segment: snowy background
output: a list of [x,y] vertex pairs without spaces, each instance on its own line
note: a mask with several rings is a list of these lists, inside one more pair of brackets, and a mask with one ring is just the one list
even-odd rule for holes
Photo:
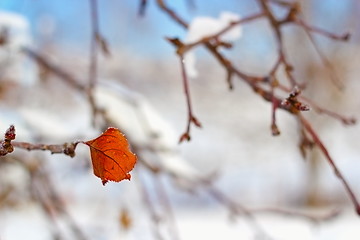
[[[185,1],[168,1],[172,7],[194,24],[194,29],[186,33],[159,10],[151,0],[143,18],[137,14],[139,1],[108,1],[99,4],[100,31],[109,43],[111,58],[99,57],[99,83],[96,93],[97,102],[106,109],[109,117],[139,149],[144,160],[161,166],[168,174],[155,174],[139,164],[132,173],[132,181],[103,185],[92,173],[88,150],[85,146],[78,146],[75,158],[41,152],[29,152],[19,149],[0,162],[0,240],[21,239],[161,239],[158,233],[166,239],[261,239],[359,239],[359,221],[342,186],[320,153],[316,150],[303,159],[298,148],[299,135],[297,125],[293,117],[278,111],[278,124],[282,134],[277,137],[270,136],[271,106],[253,94],[252,90],[240,81],[234,81],[234,91],[228,91],[225,71],[201,48],[191,53],[194,65],[188,66],[193,72],[190,84],[194,111],[204,127],[200,129],[192,128],[192,140],[188,143],[176,144],[185,127],[187,114],[178,60],[171,45],[163,37],[179,37],[190,42],[209,31],[201,31],[201,26],[212,24],[212,29],[226,25],[227,21],[251,14],[259,9],[255,1],[194,1],[196,8],[189,7]],[[87,81],[91,32],[88,1],[7,0],[0,3],[0,31],[8,28],[9,43],[0,47],[0,90],[1,104],[0,133],[4,133],[10,124],[15,124],[18,141],[38,142],[52,144],[91,139],[99,135],[100,130],[92,128],[90,109],[86,98],[57,78],[45,72],[21,51],[24,46],[34,49],[82,81]],[[310,90],[304,93],[321,105],[338,112],[359,119],[360,100],[358,96],[359,56],[359,17],[360,4],[356,1],[318,1],[303,2],[304,14],[313,24],[335,33],[351,32],[353,37],[349,43],[340,43],[317,37],[323,51],[332,61],[346,88],[341,93],[331,85],[328,74],[304,34],[293,28],[287,30],[289,58],[297,68],[296,77],[316,79]],[[357,196],[360,196],[359,125],[345,126],[333,119],[310,112],[307,116],[312,122]],[[262,20],[234,30],[227,38],[235,43],[235,48],[225,53],[241,68],[250,73],[264,74],[268,72],[276,58],[276,46],[266,22]],[[218,189],[231,200],[251,209],[274,207],[320,215],[341,209],[340,216],[327,221],[315,223],[303,218],[265,213],[254,214],[255,221],[240,214],[236,216],[214,198],[208,183],[201,183],[210,178],[213,189]],[[298,45],[307,50],[298,53]]]

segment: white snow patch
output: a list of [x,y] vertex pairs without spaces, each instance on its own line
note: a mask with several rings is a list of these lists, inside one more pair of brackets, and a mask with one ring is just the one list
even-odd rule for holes
[[[205,17],[197,17],[190,23],[189,28],[187,35],[185,39],[185,43],[189,44],[200,40],[205,37],[209,37],[218,33],[226,27],[232,22],[240,20],[240,16],[234,13],[230,12],[220,12],[219,18]],[[187,73],[190,78],[196,78],[198,74],[195,66],[196,62],[195,51],[191,50],[184,55],[185,66]],[[220,36],[218,40],[225,41],[234,41],[240,38],[242,34],[242,29],[239,24]]]

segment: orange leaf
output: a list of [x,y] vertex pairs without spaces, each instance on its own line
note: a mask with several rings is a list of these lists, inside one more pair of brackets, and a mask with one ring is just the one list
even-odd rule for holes
[[89,146],[90,150],[94,174],[102,180],[103,186],[109,181],[113,181],[118,182],[122,180],[126,179],[130,180],[131,176],[129,173],[133,168],[136,162],[137,158],[135,154],[130,151],[129,143],[123,134],[116,128],[108,128],[103,134],[96,138],[92,140],[83,143]]

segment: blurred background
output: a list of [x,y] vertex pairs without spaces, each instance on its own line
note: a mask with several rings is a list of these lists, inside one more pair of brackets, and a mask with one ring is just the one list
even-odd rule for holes
[[[138,14],[141,1],[127,0],[98,1],[98,17],[101,36],[107,41],[111,56],[98,53],[98,75],[99,85],[96,91],[96,101],[106,112],[113,125],[123,130],[141,160],[133,171],[131,181],[111,182],[104,187],[92,173],[89,153],[87,147],[79,145],[75,157],[18,149],[0,160],[0,239],[172,239],[358,239],[360,222],[344,189],[317,147],[303,157],[299,149],[300,133],[296,119],[285,111],[277,110],[277,121],[282,135],[274,137],[271,133],[271,104],[266,102],[241,80],[234,78],[234,89],[230,91],[226,82],[226,72],[203,47],[196,48],[196,68],[199,76],[190,79],[190,88],[194,113],[202,124],[202,128],[191,127],[191,142],[177,143],[186,126],[187,112],[179,61],[174,48],[164,37],[186,38],[187,32],[160,10],[155,1],[148,1],[143,15]],[[91,110],[86,96],[75,89],[25,53],[23,47],[31,49],[85,85],[89,78],[90,52],[92,34],[90,1],[2,0],[0,4],[0,35],[7,38],[0,48],[0,134],[4,133],[11,123],[16,127],[17,140],[34,143],[61,144],[78,140],[88,140],[97,137],[102,129],[91,125]],[[326,66],[303,29],[290,25],[283,28],[286,55],[294,67],[294,75],[298,81],[309,84],[303,94],[325,108],[345,116],[359,118],[360,99],[358,94],[360,23],[359,18],[360,2],[355,0],[308,0],[300,2],[304,20],[310,24],[335,34],[351,33],[350,41],[340,42],[313,33],[317,45],[332,67]],[[333,118],[311,111],[303,115],[311,122],[356,194],[360,197],[359,125],[348,126]],[[242,36],[233,43],[233,48],[221,50],[238,68],[250,75],[262,76],[268,74],[277,60],[277,43],[267,19],[260,19],[241,26]],[[243,17],[259,12],[259,3],[254,0],[232,1],[169,0],[168,5],[189,23],[200,16],[217,19],[222,12],[231,12]],[[279,209],[285,209],[291,213],[303,213],[320,217],[341,209],[340,215],[325,221],[312,221],[298,214],[284,216]],[[331,80],[335,73],[345,87],[340,91]],[[281,17],[284,13],[281,7],[274,5],[274,11]],[[260,209],[276,209],[269,213]],[[286,77],[279,75],[280,82]]]

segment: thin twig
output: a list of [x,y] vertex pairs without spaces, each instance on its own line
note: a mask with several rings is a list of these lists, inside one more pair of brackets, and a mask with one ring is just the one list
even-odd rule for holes
[[202,38],[197,41],[191,43],[185,44],[184,45],[179,51],[183,54],[188,51],[197,46],[219,39],[219,37],[229,31],[236,26],[258,19],[266,15],[262,12],[254,14],[253,14],[249,16],[239,19],[241,20],[230,22],[228,25],[218,32],[212,35]]
[[64,218],[65,222],[73,233],[76,239],[83,240],[87,240],[87,238],[82,230],[68,212],[64,202],[61,198],[59,194],[57,193],[56,188],[52,182],[48,172],[44,168],[44,164],[40,164],[36,167],[23,164],[27,169],[29,173],[32,180],[32,186],[37,192],[36,196],[41,206],[48,217],[53,220],[54,223],[59,230],[59,234],[61,229],[56,220],[55,217],[58,214]]
[[92,29],[91,39],[90,48],[90,55],[89,76],[89,88],[93,89],[96,84],[97,78],[97,54],[98,50],[97,37],[99,34],[98,12],[97,4],[97,0],[89,0],[90,4],[91,27]]
[[166,213],[169,218],[169,233],[171,237],[172,235],[172,239],[177,240],[181,239],[180,238],[179,232],[176,223],[173,211],[169,197],[161,178],[157,175],[155,175],[156,180],[158,180],[156,186],[157,193],[161,202],[161,206],[165,208]]
[[[301,95],[299,96],[298,96],[301,100],[308,103],[311,107],[313,109],[318,113],[321,114],[325,114],[329,116],[342,122],[343,124],[348,125],[352,125],[356,124],[357,121],[356,118],[352,117],[343,116],[340,114],[320,106],[312,100],[302,95]],[[283,85],[279,84],[278,87],[281,90],[285,92],[290,92],[291,90]]]
[[[273,97],[272,103],[272,107],[271,124],[271,131],[273,136],[275,136],[280,135],[280,131],[277,125],[276,120],[276,111],[278,107],[278,102],[275,97]],[[272,87],[271,90],[271,94],[274,96],[274,87]]]
[[52,155],[53,154],[64,154],[74,158],[75,155],[75,151],[76,147],[79,142],[66,143],[62,144],[55,145],[47,144],[34,144],[26,142],[19,142],[13,141],[12,144],[14,147],[19,148],[25,149],[29,151],[35,150],[50,151]]
[[[342,181],[356,208],[357,213],[360,215],[360,207],[351,189],[346,181],[335,165],[326,148],[321,141],[316,133],[308,122],[299,114],[299,110],[309,110],[308,106],[304,105],[296,100],[296,95],[294,99],[290,98],[287,99],[289,104],[280,104],[282,101],[277,97],[275,97],[273,91],[266,90],[257,84],[264,81],[265,77],[253,77],[246,74],[234,67],[230,60],[225,57],[218,51],[217,46],[209,42],[203,42],[206,47],[227,71],[228,75],[233,73],[243,80],[259,95],[266,101],[272,102],[273,106],[277,106],[282,109],[301,118],[302,123],[307,132],[311,135],[315,143],[321,148],[329,163],[334,169],[336,174]],[[266,0],[258,0],[272,25],[278,39],[279,51],[279,59],[285,66],[285,71],[293,87],[297,85],[293,77],[291,72],[293,68],[286,60],[282,48],[282,37],[280,27],[283,23],[292,22],[298,12],[295,4],[293,8],[289,9],[289,13],[286,19],[282,21],[277,21],[271,12],[267,4]],[[176,22],[185,29],[189,26],[185,21],[165,4],[163,0],[157,0],[158,6]]]
[[298,117],[305,129],[312,137],[314,141],[314,142],[320,149],[323,153],[329,164],[333,169],[334,173],[340,180],[344,186],[346,191],[348,194],[355,208],[355,210],[360,217],[360,206],[359,202],[356,197],[348,182],[347,181],[340,171],[330,154],[320,138],[311,125],[301,114],[298,114]]
[[[292,68],[291,64],[287,61],[284,50],[283,37],[281,29],[282,21],[278,21],[272,12],[269,6],[268,5],[268,1],[266,0],[258,0],[259,3],[271,25],[276,37],[278,48],[278,52],[280,61],[284,64],[285,68],[285,72],[288,78],[288,79],[293,87],[299,84],[296,83],[296,82],[294,77],[292,73]],[[291,11],[291,7],[290,10],[288,11]]]
[[308,221],[310,221],[316,223],[327,221],[329,221],[333,219],[338,216],[342,212],[338,209],[334,209],[330,211],[323,214],[312,214],[299,211],[295,210],[286,209],[274,207],[265,207],[261,208],[253,208],[248,211],[250,211],[255,214],[267,213],[278,214],[291,217],[302,218]]
[[307,24],[301,19],[297,18],[293,23],[298,25],[300,26],[304,29],[309,32],[313,32],[324,36],[331,39],[341,41],[348,41],[350,37],[350,33],[341,34],[336,34],[332,33],[320,28],[312,26],[310,26]]
[[182,135],[179,140],[180,143],[185,140],[190,141],[191,137],[190,136],[190,129],[192,122],[196,127],[201,127],[200,123],[194,115],[192,109],[190,94],[190,92],[187,75],[185,67],[185,61],[183,55],[179,56],[180,61],[182,77],[184,90],[186,98],[187,112],[188,110],[188,117],[187,126],[185,131]]
[[[161,233],[160,228],[160,217],[155,208],[151,200],[150,194],[146,186],[146,182],[143,178],[142,174],[138,174],[139,178],[138,176],[139,181],[137,181],[140,193],[142,197],[142,199],[150,216],[152,221],[151,221],[153,233],[155,237],[159,240],[160,240],[164,239]],[[139,171],[139,167],[134,170]]]
[[171,9],[165,4],[164,0],[156,0],[158,6],[165,12],[175,21],[181,26],[186,29],[188,28],[188,24],[181,18],[176,14],[176,12]]
[[255,231],[259,236],[266,237],[266,239],[272,239],[269,235],[257,221],[253,213],[243,206],[238,203],[236,203],[229,198],[219,190],[214,187],[212,187],[208,189],[208,193],[216,200],[224,206],[228,208],[229,209],[231,214],[237,215],[241,215],[245,216],[248,221],[247,222]]
[[77,90],[81,92],[85,92],[86,91],[86,87],[84,85],[80,84],[81,81],[77,79],[69,73],[62,69],[58,66],[53,63],[48,59],[44,56],[28,48],[24,48],[23,50],[25,54],[31,58],[36,62],[42,67],[50,71],[50,72],[64,81],[72,87]]
[[89,80],[87,92],[88,98],[92,111],[92,123],[94,127],[96,123],[96,117],[98,110],[98,109],[95,102],[94,95],[94,88],[96,84],[97,80],[97,68],[98,42],[97,40],[99,35],[98,15],[97,0],[89,0],[90,6],[91,25],[92,29],[92,33],[90,47],[90,53],[89,76]]
[[281,59],[279,56],[278,60],[271,71],[269,75],[269,79],[271,87],[271,93],[273,97],[272,102],[272,106],[271,125],[271,131],[273,136],[275,136],[280,135],[280,131],[277,125],[276,120],[276,111],[279,106],[278,107],[279,102],[277,101],[276,100],[274,92],[279,83],[275,75],[277,70],[281,63]]
[[[330,61],[321,51],[313,36],[312,35],[310,30],[315,31],[315,30],[307,26],[302,20],[298,20],[297,23],[301,26],[302,26],[305,32],[313,46],[315,50],[319,56],[322,62],[326,68],[330,73],[329,76],[333,83],[338,89],[342,90],[344,87],[344,85],[339,78]],[[316,29],[317,34],[318,33],[322,33],[320,29]],[[324,35],[330,38],[331,35]],[[332,38],[334,39],[334,35]],[[339,40],[338,38],[335,39]]]

